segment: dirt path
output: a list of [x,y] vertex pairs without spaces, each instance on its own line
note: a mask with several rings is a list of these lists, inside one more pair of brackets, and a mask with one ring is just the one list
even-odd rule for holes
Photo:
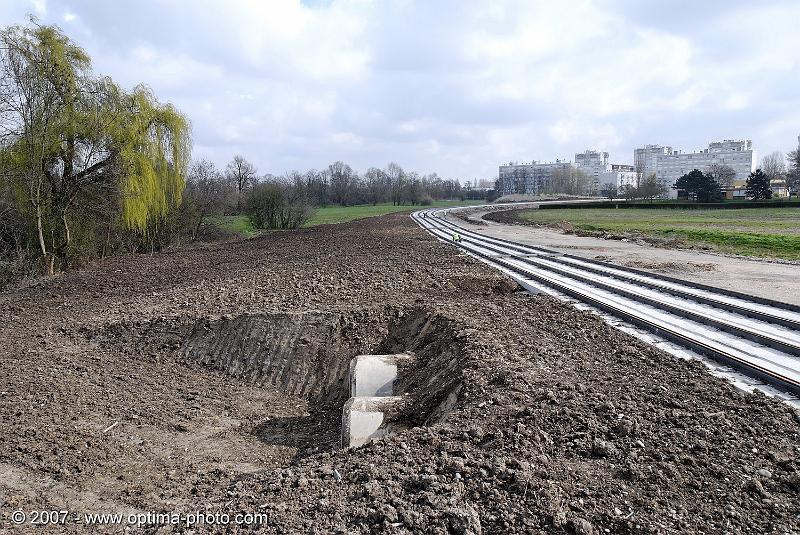
[[470,229],[494,237],[513,240],[532,245],[536,245],[572,254],[650,271],[701,283],[795,304],[800,304],[800,265],[728,256],[695,250],[660,248],[641,242],[602,239],[565,234],[560,231],[548,228],[525,225],[509,225],[481,219],[484,211],[471,211],[466,219],[449,214],[451,220]]
[[[149,256],[119,258],[87,269],[0,293],[0,529],[8,528],[10,511],[50,508],[100,512],[158,511],[263,514],[257,528],[273,533],[470,533],[493,532],[574,533],[751,533],[800,531],[800,416],[762,395],[742,396],[698,364],[677,360],[612,329],[599,319],[545,297],[530,296],[487,267],[430,238],[404,215],[396,215]],[[413,409],[397,421],[409,430],[356,450],[338,451],[335,444],[346,363],[358,353],[409,351],[415,355],[413,367],[403,371],[400,383]],[[70,522],[50,532],[86,532],[86,527]],[[159,525],[133,527],[131,532],[155,532]],[[194,526],[196,532],[214,531],[215,526]],[[159,533],[185,530],[163,525]]]

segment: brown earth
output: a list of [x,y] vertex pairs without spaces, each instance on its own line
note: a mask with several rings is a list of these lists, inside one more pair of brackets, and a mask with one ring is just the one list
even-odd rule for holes
[[[511,281],[426,235],[403,214],[179,250],[157,255],[114,259],[84,270],[0,292],[0,531],[10,527],[11,511],[54,508],[80,512],[196,511],[263,514],[262,522],[248,527],[276,533],[419,533],[784,533],[800,530],[800,416],[789,408],[761,395],[741,395],[697,363],[679,361],[605,325],[600,319],[548,298],[520,293]],[[358,353],[409,351],[415,358],[397,382],[410,404],[395,422],[407,430],[353,451],[338,450],[338,428],[347,362]],[[186,528],[150,525],[131,528],[133,532],[182,532]],[[89,532],[71,518],[49,531]],[[234,530],[234,526],[199,526],[196,532]]]

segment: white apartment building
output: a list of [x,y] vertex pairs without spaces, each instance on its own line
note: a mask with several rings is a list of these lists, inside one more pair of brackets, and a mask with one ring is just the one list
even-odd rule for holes
[[598,177],[603,173],[610,171],[610,165],[608,161],[609,156],[608,152],[600,152],[592,150],[587,150],[582,153],[575,154],[575,163],[579,169],[591,176]]
[[556,171],[580,170],[591,178],[588,194],[598,194],[605,184],[614,184],[618,189],[631,182],[635,183],[635,174],[633,166],[609,163],[609,153],[592,150],[587,150],[582,153],[576,153],[574,163],[560,160],[550,163],[545,163],[534,161],[522,164],[511,162],[507,165],[499,165],[499,186],[501,195],[517,193],[522,193],[534,195],[542,193],[545,186]]
[[590,190],[588,193],[597,194],[605,180],[608,180],[607,174],[611,172],[611,164],[608,163],[609,156],[608,152],[601,152],[593,150],[587,150],[582,153],[575,153],[575,163],[576,167],[591,177]]
[[615,187],[617,191],[621,193],[625,187],[635,187],[637,183],[637,174],[633,165],[621,164],[611,164],[609,170],[600,175],[600,191],[606,185],[611,185]]
[[590,150],[575,155],[575,162],[578,168],[593,178],[591,189],[590,193],[597,194],[609,184],[619,191],[624,187],[630,185],[635,187],[636,181],[636,174],[633,166],[624,164],[615,164],[609,163],[609,156],[608,152],[602,152]]
[[519,193],[534,195],[542,193],[546,183],[553,177],[553,173],[557,170],[577,169],[575,163],[558,160],[548,163],[534,161],[527,163],[521,163],[511,162],[506,165],[499,166],[499,194],[504,195]]
[[706,173],[712,165],[717,164],[730,166],[736,173],[734,180],[745,180],[750,173],[755,170],[756,156],[750,140],[726,140],[719,142],[710,142],[707,149],[688,153],[673,150],[670,146],[650,145],[634,150],[634,168],[644,176],[655,174],[659,182],[668,188],[668,195],[672,198],[677,198],[677,191],[672,188],[679,177],[695,169]]

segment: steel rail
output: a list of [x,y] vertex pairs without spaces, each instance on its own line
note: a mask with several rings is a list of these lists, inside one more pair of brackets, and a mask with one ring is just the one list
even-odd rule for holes
[[[769,323],[773,323],[795,330],[800,330],[800,317],[794,309],[800,312],[800,308],[793,305],[699,284],[653,273],[562,253],[553,250],[521,244],[498,238],[485,236],[464,228],[444,219],[436,218],[437,221],[467,236],[492,243],[501,242],[501,246],[524,253],[531,251],[544,253],[539,256],[547,256],[550,261],[582,269],[667,293],[686,299],[703,303],[731,312]],[[685,286],[704,292],[715,293],[723,293],[724,297],[709,295],[693,291]],[[744,302],[752,306],[732,302],[725,297]],[[765,310],[764,307],[778,309],[773,311]],[[762,309],[753,309],[752,305],[757,305]]]
[[[485,236],[455,224],[441,217],[436,217],[441,221],[453,226],[463,232],[519,247],[527,248],[547,254],[557,255],[598,265],[612,268],[662,280],[731,297],[769,306],[775,308],[800,313],[800,305],[793,304],[722,288],[659,274],[655,274],[644,270],[625,266],[621,266],[597,260],[585,258],[537,246],[527,245],[500,238]],[[435,213],[446,211],[440,209],[431,211]]]
[[[529,267],[521,266],[514,262],[520,262],[530,265],[527,258],[512,256],[513,261],[502,256],[497,256],[484,252],[497,248],[479,243],[468,246],[462,242],[452,242],[457,246],[476,256],[483,258],[487,262],[501,267],[520,275],[524,278],[536,281],[594,307],[607,312],[627,322],[655,333],[667,339],[689,348],[775,386],[789,391],[800,396],[800,375],[796,368],[777,364],[773,365],[788,370],[798,378],[791,377],[765,365],[769,361],[761,357],[747,354],[735,347],[736,336],[728,343],[695,335],[689,330],[676,328],[667,321],[654,318],[648,319],[646,314],[628,305],[628,311],[623,303],[608,299],[547,275],[551,268],[538,266]],[[448,232],[451,228],[441,224],[442,219],[423,217],[413,214],[412,218],[421,226],[444,241],[448,241]],[[591,285],[591,281],[581,281],[566,275],[561,275],[584,285]],[[607,293],[619,295],[618,288],[605,289]],[[622,298],[634,301],[634,305],[639,302],[623,294]],[[683,316],[679,316],[691,322],[696,320]],[[762,340],[753,340],[758,344],[763,344]],[[665,311],[670,315],[675,316],[669,311]],[[761,364],[752,360],[760,360]]]
[[[661,300],[656,296],[649,296],[634,289],[627,288],[621,285],[632,286],[625,282],[613,284],[597,278],[596,274],[592,277],[580,272],[580,268],[574,266],[564,269],[559,265],[554,265],[553,258],[548,256],[540,258],[518,257],[512,257],[517,261],[551,271],[580,282],[586,283],[668,312],[739,336],[795,355],[800,357],[800,338],[788,341],[785,337],[795,333],[763,331],[775,327],[768,323],[759,321],[757,325],[746,326],[736,322],[734,318],[721,318],[708,315],[708,311],[693,310],[684,307],[696,305],[694,300],[681,297],[669,297],[677,302],[670,303]],[[504,254],[504,251],[473,237],[466,237],[465,239],[499,254]],[[688,302],[682,306],[680,300]]]

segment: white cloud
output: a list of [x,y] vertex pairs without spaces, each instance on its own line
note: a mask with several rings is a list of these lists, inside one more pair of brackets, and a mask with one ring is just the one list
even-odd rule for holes
[[800,38],[795,26],[800,17],[800,3],[790,0],[730,4],[722,11],[698,4],[694,10],[672,10],[621,0],[555,2],[548,0],[443,0],[437,3],[409,0],[335,0],[307,5],[299,0],[171,0],[140,0],[135,8],[112,2],[60,0],[58,17],[44,0],[7,0],[0,5],[0,23],[24,23],[24,14],[33,9],[43,21],[68,23],[64,29],[94,57],[96,70],[129,87],[141,82],[151,86],[160,99],[175,102],[193,121],[196,157],[210,157],[222,165],[235,153],[244,153],[265,172],[281,173],[290,168],[321,167],[339,158],[360,169],[394,160],[418,171],[458,177],[492,176],[502,161],[567,158],[587,148],[610,150],[614,161],[630,162],[634,146],[652,142],[699,148],[715,137],[751,136],[761,153],[792,148],[800,127],[795,110],[800,109]]
[[47,0],[30,0],[29,3],[32,8],[37,16],[45,16],[47,13]]

